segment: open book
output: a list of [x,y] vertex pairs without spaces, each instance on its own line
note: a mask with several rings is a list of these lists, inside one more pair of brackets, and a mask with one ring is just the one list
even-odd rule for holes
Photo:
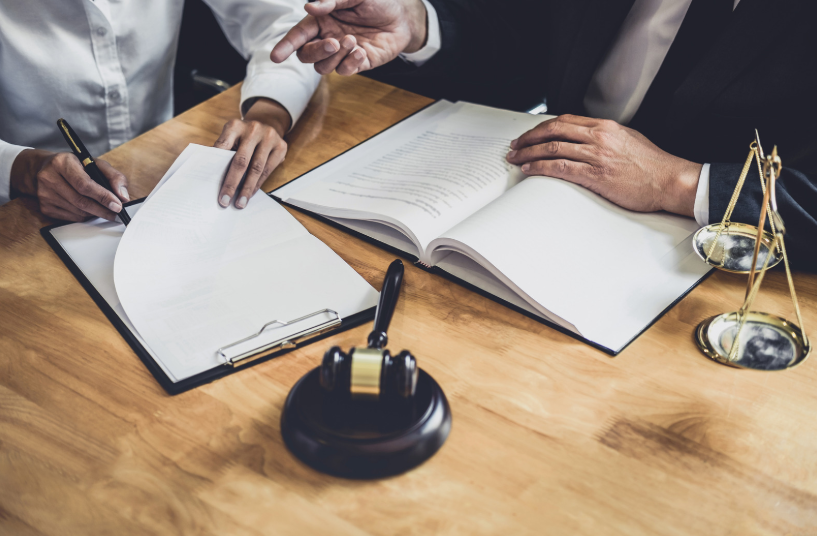
[[417,258],[421,265],[436,268],[538,318],[557,325],[615,355],[704,277],[710,268],[694,254],[690,241],[698,225],[691,219],[665,213],[642,214],[625,210],[581,187],[551,177],[525,178],[520,169],[504,160],[511,140],[548,118],[470,104],[441,101],[277,190],[272,195],[288,204],[319,215]]
[[[310,234],[287,210],[265,195],[256,195],[244,210],[220,207],[215,200],[234,152],[190,144],[145,201],[126,207],[133,218],[128,227],[102,220],[56,226],[43,231],[46,238],[168,392],[178,392],[233,371],[233,362],[268,347],[264,355],[280,350],[275,341],[294,341],[296,334],[341,320],[344,329],[371,318],[378,298],[377,291],[321,241]],[[241,342],[275,320],[290,323],[269,325],[257,336]]]

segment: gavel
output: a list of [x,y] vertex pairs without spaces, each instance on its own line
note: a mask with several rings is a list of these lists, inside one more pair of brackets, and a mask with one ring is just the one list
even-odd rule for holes
[[369,334],[367,348],[355,347],[345,354],[338,346],[331,347],[325,354],[320,369],[320,385],[325,391],[341,396],[349,395],[354,399],[381,401],[393,401],[410,400],[414,397],[417,385],[418,371],[416,360],[410,352],[404,349],[394,358],[388,349],[384,349],[388,342],[387,331],[397,303],[404,273],[404,265],[399,259],[392,262],[387,271],[376,311],[373,331]]

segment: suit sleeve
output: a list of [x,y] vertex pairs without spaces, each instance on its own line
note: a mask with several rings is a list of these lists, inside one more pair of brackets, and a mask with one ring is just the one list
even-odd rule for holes
[[371,72],[371,77],[430,97],[469,101],[500,107],[520,110],[541,102],[545,87],[543,61],[545,56],[547,0],[536,1],[524,0],[428,0],[436,11],[441,33],[441,49],[419,68],[399,59]]
[[[786,226],[786,244],[792,267],[800,270],[817,271],[817,182],[814,177],[789,168],[784,168],[778,181],[776,195],[779,212]],[[742,168],[739,164],[711,164],[710,169],[710,183],[709,212],[710,223],[720,222],[729,203]],[[739,199],[732,216],[733,221],[757,225],[763,198],[757,166],[753,165],[746,179]]]

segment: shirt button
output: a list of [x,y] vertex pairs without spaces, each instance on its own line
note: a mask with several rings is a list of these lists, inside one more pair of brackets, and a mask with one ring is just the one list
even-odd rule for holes
[[98,27],[100,28],[97,28],[96,32],[98,36],[103,37],[108,33],[107,29],[103,27]]
[[110,99],[114,102],[118,102],[120,99],[121,95],[119,91],[115,90],[110,93]]

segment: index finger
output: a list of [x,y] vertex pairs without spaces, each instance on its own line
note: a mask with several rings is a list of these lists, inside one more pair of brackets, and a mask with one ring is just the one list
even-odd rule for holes
[[316,19],[312,16],[308,15],[294,26],[275,46],[270,53],[270,59],[275,63],[282,63],[296,51],[311,41],[319,35],[319,27]]
[[63,168],[59,171],[72,188],[81,196],[95,203],[88,204],[84,202],[80,205],[74,204],[87,212],[103,217],[98,211],[88,210],[95,204],[99,204],[101,209],[103,207],[113,212],[118,213],[122,208],[121,201],[111,192],[102,186],[93,181],[85,171],[78,159],[72,155],[72,157],[66,159]]
[[526,147],[543,143],[554,140],[567,141],[581,143],[592,143],[592,138],[590,131],[591,128],[589,124],[578,124],[573,122],[564,116],[560,116],[546,121],[538,125],[511,142],[511,147],[516,150]]

